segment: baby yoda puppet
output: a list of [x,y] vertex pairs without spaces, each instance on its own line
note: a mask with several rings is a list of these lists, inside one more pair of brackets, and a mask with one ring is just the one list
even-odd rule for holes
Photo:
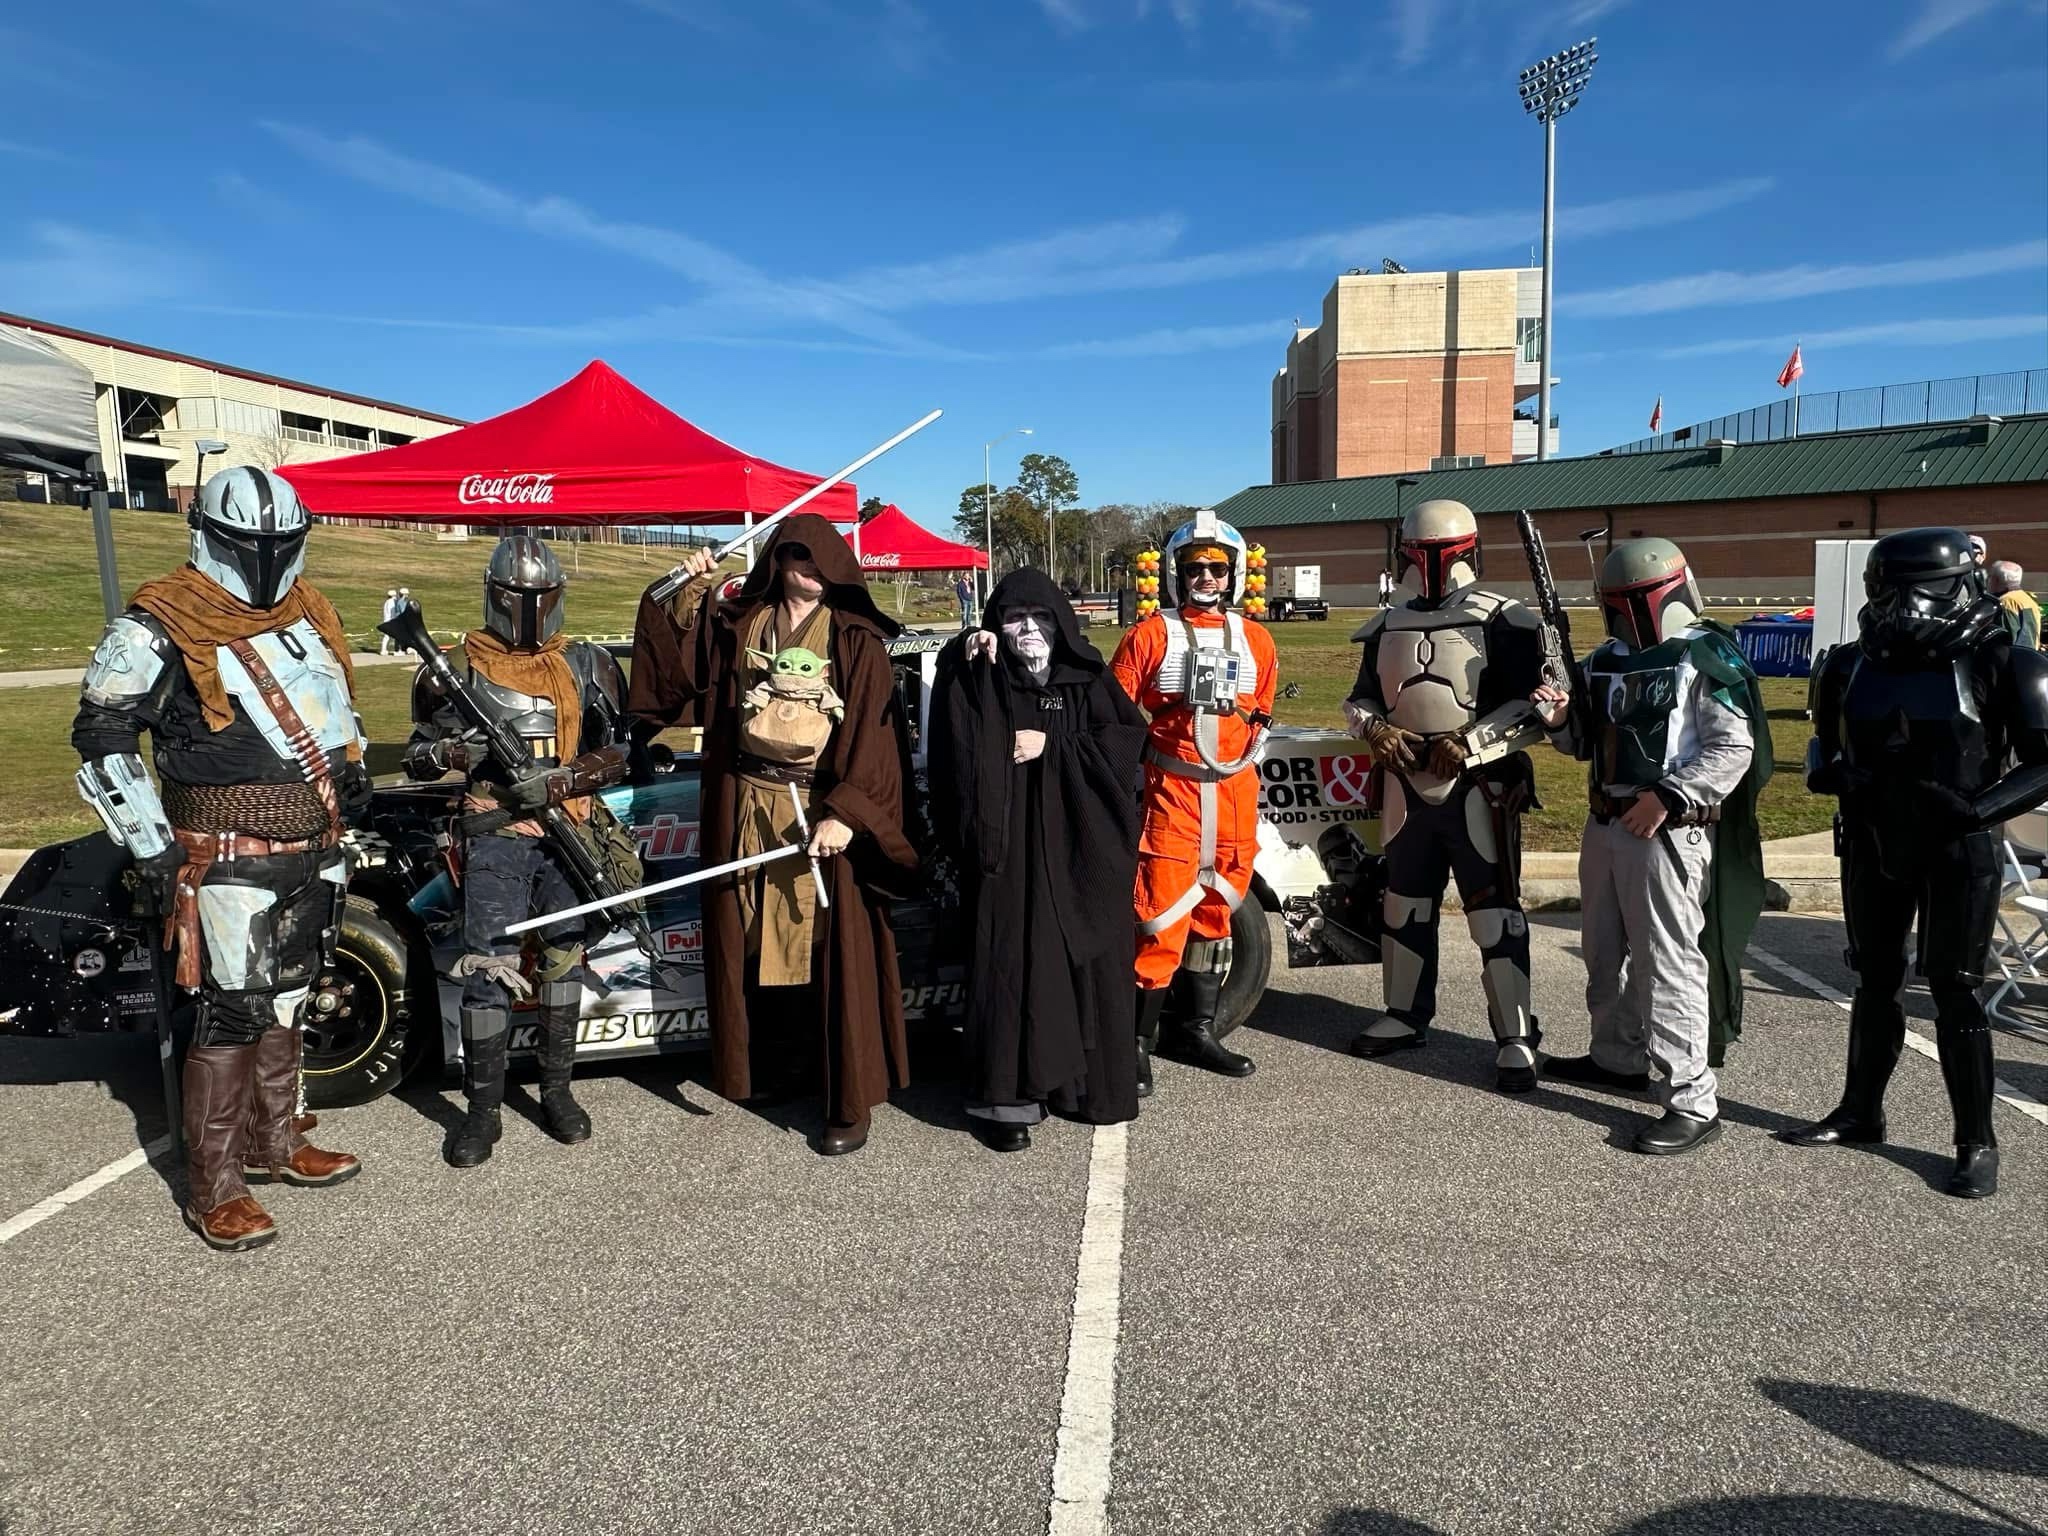
[[792,646],[772,655],[750,647],[747,655],[768,674],[744,695],[741,734],[744,749],[769,761],[804,766],[813,764],[829,738],[833,725],[844,717],[843,701],[826,679],[829,662],[808,649]]

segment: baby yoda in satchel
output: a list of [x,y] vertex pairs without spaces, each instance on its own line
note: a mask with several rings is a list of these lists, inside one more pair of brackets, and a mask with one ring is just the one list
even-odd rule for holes
[[807,767],[814,764],[829,738],[834,725],[844,717],[843,701],[825,678],[830,662],[808,649],[792,646],[772,655],[749,647],[748,656],[769,673],[744,695],[741,734],[743,749],[769,761]]

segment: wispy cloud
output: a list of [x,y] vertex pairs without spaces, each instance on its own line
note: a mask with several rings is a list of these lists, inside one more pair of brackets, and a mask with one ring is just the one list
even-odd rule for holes
[[1427,55],[1441,9],[1441,0],[1391,0],[1390,19],[1396,42],[1395,59],[1402,67],[1413,67]]
[[1170,357],[1272,344],[1292,334],[1286,323],[1270,320],[1236,325],[1202,326],[1160,329],[1135,335],[1059,344],[1041,349],[1035,356],[1049,360],[1103,358]]
[[1939,38],[2003,4],[2005,0],[1921,0],[1919,11],[1905,29],[1894,38],[1887,51],[1892,61],[1902,59]]
[[1790,332],[1764,337],[1717,340],[1664,349],[1658,354],[1669,359],[1754,352],[1775,355],[1788,349],[1796,341],[1809,351],[1873,344],[1910,345],[1950,345],[2021,338],[2048,338],[2048,316],[2038,313],[1995,316],[1894,321],[1793,336]]
[[25,238],[0,253],[0,292],[13,310],[56,316],[118,307],[170,298],[186,286],[186,263],[181,254],[154,243],[145,245],[55,221],[32,221],[26,227]]
[[1569,312],[1583,316],[1637,316],[1712,306],[1769,302],[1826,294],[1881,288],[1932,285],[2018,271],[2048,269],[2048,240],[2037,240],[1936,256],[1887,262],[1824,266],[1805,264],[1759,272],[1711,271],[1568,296],[1561,302]]
[[291,124],[265,120],[262,126],[294,151],[336,173],[423,204],[552,239],[594,247],[652,265],[719,293],[728,313],[823,323],[876,345],[908,354],[940,350],[893,322],[867,312],[819,284],[776,279],[750,263],[682,231],[604,218],[574,201],[558,196],[524,197],[468,174],[406,156],[361,136],[337,139]]
[[725,37],[739,29],[732,15],[712,0],[623,0],[629,7],[660,18],[674,22],[711,37]]
[[304,223],[308,217],[306,210],[260,186],[238,171],[226,171],[214,174],[211,185],[222,202],[241,213],[268,223],[283,225]]
[[1093,17],[1079,0],[1036,0],[1039,9],[1056,28],[1068,32],[1079,32],[1093,25]]
[[0,155],[32,160],[51,162],[66,162],[75,158],[62,151],[47,147],[8,139],[0,138]]
[[1057,290],[1063,282],[1108,268],[1163,257],[1177,244],[1184,231],[1185,221],[1175,215],[1161,215],[1078,227],[1030,240],[1005,242],[952,256],[865,270],[831,283],[830,289],[859,304],[879,310],[999,302]]

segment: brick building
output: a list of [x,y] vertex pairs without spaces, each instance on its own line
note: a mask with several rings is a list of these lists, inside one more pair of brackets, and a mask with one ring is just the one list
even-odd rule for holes
[[1423,473],[1405,488],[1394,474],[1252,487],[1218,504],[1218,513],[1265,547],[1274,563],[1320,563],[1325,593],[1336,604],[1362,605],[1374,601],[1379,573],[1390,565],[1401,508],[1432,497],[1459,500],[1476,512],[1485,551],[1485,584],[1525,598],[1530,588],[1513,517],[1518,508],[1533,511],[1562,591],[1582,595],[1590,589],[1587,564],[1575,546],[1580,531],[1604,526],[1612,540],[1654,535],[1672,539],[1685,550],[1708,596],[1805,597],[1812,594],[1815,540],[1870,537],[1913,526],[1956,526],[1985,535],[1994,558],[2016,560],[2034,577],[2048,574],[2048,413],[1736,445],[1728,441],[1659,452],[1585,457]]
[[[1274,484],[1511,462],[1535,457],[1537,425],[1532,400],[1539,387],[1541,269],[1499,269],[1452,272],[1351,272],[1338,278],[1324,299],[1321,324],[1296,331],[1272,387],[1272,471]],[[1555,417],[1548,449],[1558,451]]]

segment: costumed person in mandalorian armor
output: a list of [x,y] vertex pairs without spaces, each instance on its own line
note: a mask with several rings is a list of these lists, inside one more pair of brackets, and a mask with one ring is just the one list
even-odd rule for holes
[[[234,467],[208,479],[192,504],[190,563],[138,590],[127,611],[108,626],[86,671],[71,740],[84,762],[76,783],[115,841],[127,849],[176,949],[176,982],[198,994],[197,1025],[183,1070],[183,1128],[188,1157],[187,1225],[217,1250],[243,1250],[274,1239],[276,1224],[248,1190],[250,1181],[324,1187],[355,1176],[358,1159],[312,1147],[298,1128],[302,1024],[312,988],[334,956],[349,875],[342,830],[369,802],[347,641],[334,606],[302,577],[309,518],[289,483],[261,468]],[[139,739],[148,730],[160,788],[144,773]]]
[[1584,662],[1584,716],[1571,715],[1565,690],[1546,684],[1533,695],[1557,748],[1589,762],[1589,811],[1580,850],[1581,920],[1592,1041],[1588,1055],[1545,1060],[1544,1076],[1608,1090],[1647,1091],[1654,1066],[1663,1114],[1634,1137],[1635,1151],[1663,1156],[1691,1151],[1721,1132],[1715,1068],[1740,1027],[1741,958],[1762,903],[1764,880],[1754,801],[1770,774],[1773,759],[1760,690],[1731,630],[1703,616],[1701,596],[1680,550],[1667,540],[1649,537],[1616,545],[1601,565],[1596,586],[1608,637]]
[[532,815],[554,804],[579,821],[591,815],[591,795],[627,776],[624,677],[608,650],[563,633],[566,578],[552,550],[530,534],[502,538],[490,558],[484,585],[484,626],[469,633],[451,664],[481,704],[525,742],[532,756],[528,765],[499,764],[442,700],[424,669],[416,681],[406,770],[416,780],[466,773],[461,870],[465,954],[455,968],[464,980],[461,1009],[467,1111],[443,1152],[451,1166],[470,1167],[486,1162],[499,1138],[513,1004],[536,995],[543,1125],[555,1139],[569,1145],[589,1139],[592,1123],[570,1090],[581,1009],[584,920],[576,917],[542,929],[532,981],[523,973],[520,941],[502,936],[509,923],[576,904],[577,894]]
[[1206,508],[1170,536],[1162,553],[1169,604],[1128,629],[1110,664],[1115,680],[1148,717],[1136,899],[1139,932],[1136,961],[1139,1097],[1152,1092],[1152,1064],[1170,986],[1182,987],[1181,1012],[1167,1051],[1191,1064],[1232,1077],[1252,1074],[1254,1062],[1222,1045],[1215,1032],[1222,989],[1231,962],[1231,918],[1250,890],[1257,843],[1259,768],[1276,691],[1278,657],[1267,630],[1232,609],[1248,595],[1249,549],[1239,533]]
[[2012,646],[1963,532],[1952,529],[1915,529],[1880,538],[1868,556],[1858,639],[1828,651],[1811,685],[1815,736],[1809,747],[1807,787],[1839,798],[1838,838],[1850,962],[1858,977],[1851,1008],[1846,1084],[1840,1104],[1821,1121],[1782,1133],[1786,1141],[1809,1146],[1880,1143],[1886,1137],[1883,1096],[1904,1041],[1908,933],[1918,919],[1917,964],[1935,1003],[1938,1052],[1954,1116],[1956,1161],[1945,1192],[1963,1198],[1985,1198],[1996,1191],[1998,1155],[1992,1120],[1994,1065],[1988,1022],[1977,991],[1986,974],[2001,885],[1997,826],[2048,801],[2048,655]]
[[1354,634],[1364,654],[1345,712],[1352,734],[1363,740],[1382,777],[1381,826],[1387,868],[1381,958],[1385,1011],[1353,1041],[1353,1053],[1369,1057],[1422,1045],[1436,1008],[1441,903],[1447,881],[1455,878],[1470,933],[1481,954],[1484,992],[1496,1045],[1496,1086],[1505,1093],[1534,1089],[1539,1034],[1531,1010],[1530,943],[1519,880],[1522,813],[1534,804],[1532,771],[1524,749],[1545,739],[1529,697],[1542,680],[1542,626],[1529,608],[1477,585],[1481,558],[1476,521],[1467,506],[1452,500],[1430,500],[1408,511],[1400,532],[1401,601],[1378,614]]

